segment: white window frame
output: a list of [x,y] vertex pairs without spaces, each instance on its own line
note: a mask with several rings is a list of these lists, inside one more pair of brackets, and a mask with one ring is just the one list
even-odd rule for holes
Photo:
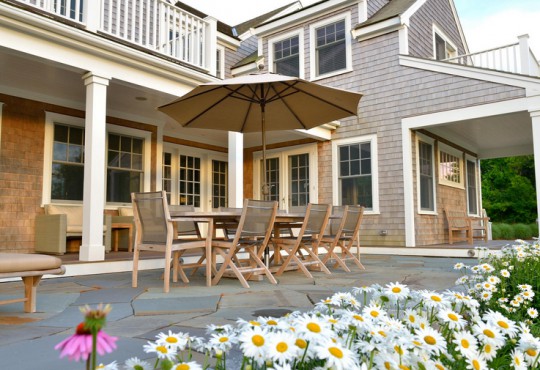
[[433,59],[437,60],[436,53],[436,35],[437,35],[444,40],[446,45],[445,49],[447,54],[446,59],[452,58],[457,56],[457,50],[458,50],[456,46],[450,39],[440,28],[433,24],[432,27],[432,32],[433,54]]
[[[310,35],[310,47],[309,51],[310,55],[310,80],[313,81],[338,75],[350,72],[353,70],[352,65],[351,18],[351,12],[349,12],[337,15],[333,17],[325,19],[310,25],[309,29]],[[345,20],[345,34],[346,56],[346,68],[344,69],[321,75],[317,75],[316,35],[316,29],[342,20]]]
[[304,35],[304,29],[299,29],[272,38],[268,40],[267,46],[268,50],[268,68],[269,72],[275,72],[274,67],[274,44],[283,40],[298,36],[299,40],[299,78],[305,79],[305,72]]
[[[478,158],[465,153],[465,160],[464,165],[466,177],[465,182],[465,186],[467,202],[467,212],[469,216],[474,216],[479,217],[481,212],[481,198],[479,168]],[[475,172],[474,176],[476,183],[476,201],[477,213],[469,213],[469,203],[468,180],[468,173],[467,162],[469,161],[474,162],[475,166]]]
[[[437,154],[438,176],[438,184],[453,187],[461,189],[465,189],[465,178],[464,180],[465,173],[463,157],[463,152],[450,146],[440,142],[438,142]],[[459,183],[452,181],[450,181],[442,177],[442,172],[440,167],[441,163],[441,151],[451,155],[457,157],[459,162],[460,176],[460,181]]]
[[[266,159],[279,157],[280,185],[280,192],[279,209],[288,210],[288,185],[289,175],[287,170],[288,162],[288,157],[292,155],[305,154],[309,154],[309,190],[310,201],[314,203],[318,202],[318,153],[316,144],[310,144],[306,145],[296,146],[270,150],[266,150]],[[262,199],[261,188],[262,186],[261,181],[262,165],[261,167],[262,155],[262,151],[253,152],[253,194],[256,199]]]
[[[418,214],[436,215],[438,214],[437,207],[437,172],[436,170],[437,158],[435,155],[435,139],[427,136],[420,133],[416,133],[416,173],[417,195],[417,210]],[[420,142],[431,145],[432,165],[433,181],[432,185],[433,199],[433,210],[425,210],[421,208],[421,198],[420,165]]]
[[341,205],[339,182],[339,154],[338,150],[339,146],[357,143],[370,143],[371,153],[371,165],[372,187],[372,198],[373,208],[370,210],[366,209],[364,213],[367,214],[380,214],[379,201],[379,184],[378,161],[378,156],[377,135],[373,133],[372,135],[368,135],[336,140],[332,141],[332,178],[333,200],[333,205]]
[[[84,118],[75,117],[51,112],[46,112],[45,123],[44,146],[43,178],[42,197],[42,206],[51,203],[52,162],[53,153],[54,127],[55,123],[79,127],[86,129]],[[108,133],[114,133],[127,135],[143,139],[144,143],[143,152],[143,191],[150,191],[151,170],[151,132],[109,124],[107,125],[105,149],[104,147],[105,155],[104,182],[107,178],[107,167],[108,137]],[[106,203],[106,208],[115,208],[120,205],[131,205],[124,203]],[[76,201],[66,201],[62,200],[54,203],[63,204],[82,204],[82,202]],[[104,188],[106,191],[106,182]]]
[[[216,48],[219,53],[219,60],[220,70],[218,71],[216,67],[216,77],[223,79],[224,79],[226,78],[225,73],[225,48],[222,46],[218,45]],[[221,77],[219,77],[219,74],[221,74]]]

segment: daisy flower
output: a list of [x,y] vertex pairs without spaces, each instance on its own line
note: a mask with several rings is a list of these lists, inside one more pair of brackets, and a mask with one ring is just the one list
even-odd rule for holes
[[540,339],[535,337],[531,333],[522,332],[518,344],[518,349],[523,352],[526,361],[532,364],[535,360],[539,353],[540,347]]
[[523,291],[527,290],[531,290],[532,288],[532,286],[528,284],[521,284],[517,286],[519,287],[518,288]]
[[416,330],[415,340],[421,343],[421,348],[425,349],[431,353],[438,354],[446,349],[446,344],[445,340],[439,332],[434,329],[430,327],[425,328]]
[[370,304],[370,305],[363,308],[362,313],[366,316],[371,318],[372,319],[382,319],[386,316],[386,312],[378,305],[374,304]]
[[450,329],[461,329],[465,326],[466,322],[461,315],[454,311],[450,309],[443,309],[438,312],[438,316],[443,322],[447,323]]
[[346,311],[344,314],[345,319],[347,320],[348,324],[353,326],[357,328],[358,329],[364,328],[367,326],[368,322],[369,319],[358,313],[354,311]]
[[526,300],[532,301],[535,294],[532,290],[526,290],[522,292],[520,294],[523,299]]
[[416,310],[410,309],[408,309],[404,311],[403,315],[403,319],[405,323],[411,326],[417,326],[420,317]]
[[177,354],[177,352],[176,348],[171,348],[165,345],[156,343],[157,342],[148,342],[148,344],[143,346],[144,351],[147,353],[155,353],[159,359],[162,359],[173,360]]
[[489,301],[492,297],[492,292],[490,291],[484,290],[480,295],[480,299],[485,302]]
[[318,340],[322,337],[326,337],[331,332],[330,327],[327,321],[314,315],[304,314],[298,318],[295,325],[297,330],[298,334],[307,340],[307,341]]
[[340,344],[331,340],[327,340],[316,347],[319,358],[326,360],[325,367],[327,367],[335,370],[354,369],[358,367],[358,365],[355,359],[355,356],[352,351],[351,351]]
[[466,369],[477,370],[485,370],[489,369],[485,360],[479,355],[475,353],[471,353],[467,358],[467,365]]
[[530,308],[527,310],[527,314],[528,314],[530,318],[534,319],[538,317],[538,310],[535,308]]
[[474,333],[482,342],[486,343],[495,344],[500,345],[498,344],[504,343],[504,339],[501,333],[498,328],[494,325],[489,323],[485,323],[479,320],[472,328]]
[[183,362],[177,363],[172,366],[171,370],[203,370],[203,367],[196,362],[194,361],[190,361],[192,362]]
[[500,271],[500,275],[503,277],[507,278],[510,277],[510,272],[506,269],[504,269]]
[[118,370],[118,366],[116,362],[117,361],[113,361],[113,362],[107,365],[102,364],[102,363],[97,366],[96,369],[97,370]]
[[431,291],[424,291],[420,293],[422,297],[424,305],[431,308],[438,308],[446,306],[448,302],[447,301],[441,294]]
[[487,278],[487,280],[488,282],[495,285],[500,283],[501,281],[501,279],[496,276],[492,275]]
[[488,273],[493,271],[495,270],[494,267],[487,263],[485,263],[480,266],[480,267],[483,272],[488,272]]
[[245,330],[240,334],[238,339],[242,350],[245,356],[250,357],[257,358],[261,358],[265,356],[266,352],[268,337],[268,332],[264,329],[259,328],[261,327],[256,327],[249,329]]
[[156,343],[162,345],[168,346],[171,348],[177,348],[177,350],[184,350],[186,345],[188,341],[188,335],[181,333],[174,333],[169,330],[168,334],[163,333],[159,333],[156,337],[157,337]]
[[510,366],[513,368],[517,370],[523,370],[527,369],[527,364],[524,357],[524,354],[518,350],[514,349],[510,354],[511,357],[511,361]]
[[503,315],[499,312],[494,311],[490,310],[483,317],[487,322],[492,324],[498,328],[501,332],[507,335],[511,338],[513,338],[517,335],[518,329],[514,322],[510,320]]
[[456,263],[454,266],[454,270],[460,270],[465,268],[465,267],[464,263],[460,262]]
[[208,342],[213,348],[215,350],[220,350],[225,352],[229,351],[232,347],[235,342],[236,344],[236,339],[235,335],[231,332],[232,333],[222,332],[224,333],[212,334]]
[[152,369],[152,365],[146,361],[141,360],[136,357],[132,357],[125,361],[124,366],[125,370],[150,370]]
[[456,349],[460,351],[463,355],[467,355],[471,352],[477,352],[477,339],[470,333],[466,331],[453,332],[454,338],[452,342],[456,345]]
[[397,300],[401,300],[407,298],[409,294],[410,290],[408,287],[398,282],[394,282],[396,283],[390,283],[386,285],[385,294],[390,298],[397,301]]
[[296,344],[296,338],[293,334],[284,332],[282,333],[271,333],[270,335],[268,347],[268,355],[271,359],[279,364],[290,363],[296,359],[300,353],[300,348]]
[[498,345],[489,343],[484,343],[481,348],[479,352],[486,361],[490,361],[496,357],[497,355],[497,351],[499,347]]

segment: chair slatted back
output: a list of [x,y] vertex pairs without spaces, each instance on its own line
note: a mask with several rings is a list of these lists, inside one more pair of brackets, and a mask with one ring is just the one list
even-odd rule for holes
[[[176,223],[176,228],[179,236],[192,236],[201,237],[200,231],[198,226],[196,222],[188,221],[180,221]],[[194,212],[196,208],[192,205],[169,205],[169,211],[186,212]]]
[[332,206],[332,217],[329,221],[328,234],[331,235],[336,235],[341,232],[346,220],[346,215],[348,211],[348,206]]
[[150,192],[148,193],[132,193],[132,200],[134,212],[134,216],[141,243],[146,244],[166,244],[169,230],[167,220],[170,219],[166,196],[164,192]]
[[363,217],[364,207],[356,205],[349,205],[348,208],[347,213],[345,218],[345,222],[342,231],[342,235],[352,237],[356,235],[360,227]]
[[277,201],[266,201],[246,199],[244,205],[235,238],[235,242],[241,239],[254,238],[269,238],[272,231],[277,209]]
[[323,235],[326,227],[331,210],[331,206],[326,204],[316,204],[310,203],[306,209],[305,228],[303,231],[303,235]]

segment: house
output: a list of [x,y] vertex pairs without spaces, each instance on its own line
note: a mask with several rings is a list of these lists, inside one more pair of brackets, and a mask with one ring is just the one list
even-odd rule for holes
[[104,212],[114,214],[121,206],[129,206],[131,191],[167,190],[171,204],[189,204],[201,209],[240,205],[244,197],[259,197],[261,180],[261,143],[259,135],[182,128],[156,109],[202,83],[261,70],[294,75],[323,84],[364,93],[356,116],[306,131],[269,132],[267,168],[273,198],[280,202],[280,208],[293,210],[309,201],[337,204],[360,203],[366,207],[361,242],[378,252],[393,253],[396,247],[426,247],[448,241],[442,209],[446,207],[464,209],[472,216],[481,213],[479,159],[540,152],[540,67],[524,35],[516,45],[470,55],[453,0],[323,0],[304,7],[299,1],[233,27],[182,3],[164,0],[100,0],[90,6],[87,1],[0,0],[0,213],[0,251],[32,252],[36,250],[35,220],[49,203],[83,206],[82,240],[78,258],[84,261],[103,261],[102,221]]

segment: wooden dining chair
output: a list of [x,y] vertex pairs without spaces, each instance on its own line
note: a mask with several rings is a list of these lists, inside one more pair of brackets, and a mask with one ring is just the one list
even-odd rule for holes
[[281,275],[285,270],[296,266],[309,278],[313,278],[307,267],[316,266],[326,273],[331,273],[318,256],[318,249],[330,216],[332,206],[324,204],[308,204],[302,226],[297,236],[279,237],[272,238],[272,243],[274,247],[274,261],[277,261],[276,254],[280,254],[281,260],[281,253],[285,252],[287,256],[277,270],[276,275]]
[[[356,205],[349,205],[344,220],[344,224],[340,235],[338,244],[335,248],[339,246],[341,251],[338,259],[344,263],[342,264],[336,259],[334,267],[338,265],[346,267],[346,260],[352,260],[360,269],[366,269],[360,261],[360,248],[359,231],[363,219],[364,207]],[[352,252],[352,248],[356,245],[356,257]],[[326,262],[330,257],[328,254],[323,261]],[[339,256],[335,252],[334,256]],[[347,269],[343,268],[347,271],[351,271]]]
[[[227,271],[231,271],[241,283],[243,287],[249,288],[247,281],[254,273],[264,273],[271,283],[277,284],[277,282],[261,258],[264,251],[270,239],[277,210],[278,203],[275,201],[262,201],[249,199],[244,201],[244,204],[239,222],[234,236],[231,240],[217,239],[212,241],[212,246],[213,260],[218,254],[223,258],[223,262],[216,274],[211,284],[216,285]],[[240,253],[247,253],[247,258],[239,257]]]
[[179,263],[181,254],[188,250],[198,251],[202,256],[206,255],[207,240],[199,238],[195,239],[179,239],[175,232],[172,219],[171,219],[167,202],[166,193],[162,191],[156,192],[132,193],[132,199],[136,229],[135,244],[133,259],[132,286],[137,288],[138,282],[138,269],[139,255],[140,251],[157,251],[165,253],[164,274],[164,292],[169,293],[171,262],[173,269],[173,282],[177,282],[179,272],[183,282],[189,283],[189,280],[183,270],[187,268],[206,266],[202,263],[205,258],[196,263],[190,264]]
[[[229,219],[228,221],[218,222],[215,223],[215,230],[222,230],[223,234],[223,238],[227,240],[232,240],[236,233],[238,226],[238,222],[233,221]],[[223,207],[219,206],[217,210],[220,212],[232,212],[236,213],[241,214],[243,208],[229,207]]]
[[350,272],[350,270],[342,259],[336,253],[336,248],[339,244],[343,229],[347,220],[348,206],[336,206],[332,207],[332,214],[324,234],[321,240],[320,246],[327,250],[323,258],[321,258],[322,262],[326,265],[328,261],[333,261],[347,272]]

